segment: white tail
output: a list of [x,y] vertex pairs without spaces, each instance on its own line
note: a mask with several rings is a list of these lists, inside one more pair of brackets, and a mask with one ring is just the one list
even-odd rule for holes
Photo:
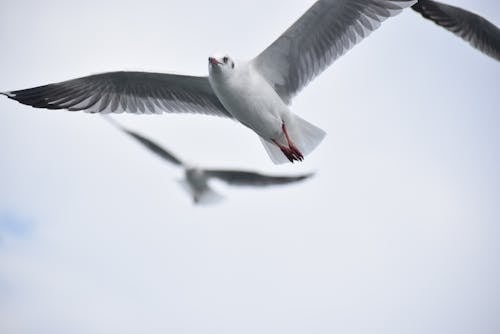
[[[300,152],[305,156],[312,152],[320,143],[322,141],[326,134],[323,130],[310,123],[298,116],[290,112],[285,115],[284,119],[283,119],[289,135],[291,139]],[[263,138],[260,138],[271,160],[276,164],[281,164],[289,162],[288,158],[284,154],[277,145]],[[284,133],[280,138],[275,139],[286,144],[286,139]]]
[[186,178],[178,180],[178,182],[185,191],[189,193],[193,200],[194,204],[213,204],[223,201],[224,197],[213,190],[209,187],[208,187],[201,191],[196,191]]

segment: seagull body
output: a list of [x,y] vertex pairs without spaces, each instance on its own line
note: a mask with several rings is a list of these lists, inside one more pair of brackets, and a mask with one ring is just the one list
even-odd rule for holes
[[405,8],[415,4],[417,0],[319,0],[276,40],[256,57],[248,61],[236,61],[227,55],[215,55],[209,58],[209,75],[204,77],[144,72],[119,72],[103,73],[33,88],[2,93],[10,98],[34,107],[52,109],[82,110],[93,113],[110,113],[129,112],[133,113],[190,112],[221,116],[237,120],[258,134],[268,154],[274,163],[301,161],[304,157],[317,147],[324,137],[325,132],[291,112],[289,107],[294,96],[339,57],[380,26],[384,20],[399,13]]
[[171,152],[150,139],[134,131],[125,128],[108,116],[104,118],[117,128],[134,139],[139,142],[150,151],[165,160],[184,169],[184,178],[179,182],[183,187],[192,197],[194,203],[206,204],[220,201],[223,197],[217,193],[210,187],[209,179],[217,179],[230,185],[258,187],[281,185],[299,182],[312,176],[314,174],[306,174],[294,176],[279,176],[267,175],[251,171],[239,170],[211,169],[206,169],[192,166],[183,161]]
[[[296,160],[302,160],[304,154],[309,154],[326,135],[323,131],[292,113],[274,89],[250,62],[237,62],[226,56],[213,56],[209,62],[209,81],[215,93],[227,111],[237,120],[257,133],[261,139],[273,162],[278,163],[286,162],[285,158],[292,162]],[[276,151],[275,147],[281,149]]]
[[[278,136],[281,131],[281,120],[284,114],[289,112],[288,108],[276,92],[259,73],[252,69],[248,62],[238,62],[238,66],[230,69],[226,69],[219,64],[213,64],[209,62],[209,77],[210,83],[215,93],[223,105],[233,117],[256,132],[260,136],[266,138],[273,138]],[[224,67],[232,67],[232,64]]]
[[[185,168],[185,181],[187,186],[188,186],[187,190],[192,194],[193,200],[196,203],[200,202],[201,199],[208,197],[205,194],[211,193],[211,190],[208,181],[209,178],[203,170],[199,168]],[[209,196],[213,198],[215,196]]]
[[[238,66],[232,67],[233,63],[225,65],[222,60],[221,63],[209,62],[209,81],[215,93],[228,112],[235,118],[243,124],[252,129],[260,136],[264,138],[277,138],[281,132],[282,119],[289,112],[288,108],[275,91],[259,73],[252,68],[248,62],[238,62]],[[214,58],[212,59],[224,59],[224,57]]]

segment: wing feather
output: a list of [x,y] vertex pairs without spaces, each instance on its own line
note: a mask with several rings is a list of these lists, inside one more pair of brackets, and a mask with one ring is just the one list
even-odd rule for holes
[[137,113],[158,113],[162,112],[177,113],[198,113],[228,117],[232,117],[223,106],[213,91],[207,77],[199,77],[169,74],[142,72],[109,72],[27,89],[1,93],[24,104],[38,108],[53,109],[66,109],[72,111],[77,111],[81,110],[92,113],[118,113],[122,112]]
[[103,115],[104,120],[105,119],[119,130],[133,138],[140,143],[146,148],[153,153],[157,155],[167,161],[176,165],[181,166],[185,164],[177,157],[172,153],[154,141],[134,131],[128,129],[124,127],[112,118],[106,115]]
[[475,48],[495,59],[500,61],[500,29],[489,21],[478,15],[460,8],[444,4],[439,2],[427,0],[419,0],[418,3],[411,7],[425,18],[430,20],[443,27],[469,43]]
[[295,176],[274,176],[261,174],[256,172],[232,170],[205,170],[205,174],[210,177],[219,179],[231,185],[242,186],[260,186],[258,187],[287,184],[297,182],[304,180],[312,176],[314,174],[307,174]]
[[257,57],[252,60],[254,66],[276,90],[285,103],[290,103],[292,98],[313,79],[329,66],[333,62],[379,26],[382,21],[400,12],[403,8],[411,6],[417,0],[319,0],[283,34]]

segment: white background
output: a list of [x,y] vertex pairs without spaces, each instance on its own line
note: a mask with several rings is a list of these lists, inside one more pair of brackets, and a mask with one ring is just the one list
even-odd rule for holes
[[[409,9],[388,21],[314,80],[294,101],[292,110],[329,132],[322,145],[301,164],[273,166],[255,134],[233,121],[198,115],[116,116],[119,121],[162,143],[185,159],[209,167],[239,167],[273,173],[317,172],[316,178],[298,185],[264,190],[240,189],[214,184],[227,199],[218,206],[195,207],[175,181],[183,172],[168,165],[94,115],[33,109],[2,97],[0,107],[0,333],[458,333],[500,333],[500,204],[500,64]],[[218,50],[237,58],[250,59],[267,46],[310,6],[314,1],[96,1],[50,1],[4,1],[0,15],[0,91],[19,89],[112,70],[143,70],[206,75],[208,56]],[[479,13],[498,25],[500,21],[499,1],[449,0],[454,4]]]

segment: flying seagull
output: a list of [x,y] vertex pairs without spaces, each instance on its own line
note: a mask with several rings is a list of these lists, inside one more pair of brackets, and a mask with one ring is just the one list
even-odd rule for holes
[[469,43],[475,48],[495,59],[500,61],[500,29],[489,21],[478,15],[460,8],[434,1],[428,0],[420,0],[411,7],[425,18],[426,18],[445,28]]
[[313,176],[312,173],[294,176],[275,176],[267,175],[251,171],[239,170],[209,169],[204,169],[190,166],[172,153],[152,140],[122,126],[113,119],[109,117],[105,116],[106,119],[117,128],[141,143],[145,147],[163,159],[175,165],[183,168],[185,173],[185,178],[179,182],[189,192],[193,199],[194,203],[209,203],[218,201],[223,198],[209,187],[209,179],[217,179],[233,186],[241,186],[262,187],[289,184],[301,181]]
[[234,59],[226,54],[215,54],[208,58],[208,77],[142,72],[113,72],[98,74],[33,88],[1,93],[12,99],[37,108],[79,110],[95,113],[108,113],[129,112],[133,113],[188,112],[208,114],[231,118],[240,122],[258,134],[274,164],[300,161],[315,148],[325,136],[325,132],[291,112],[289,107],[292,99],[297,93],[338,58],[378,27],[386,19],[399,13],[405,8],[415,4],[417,0],[319,0],[276,40],[256,57],[248,61]]

